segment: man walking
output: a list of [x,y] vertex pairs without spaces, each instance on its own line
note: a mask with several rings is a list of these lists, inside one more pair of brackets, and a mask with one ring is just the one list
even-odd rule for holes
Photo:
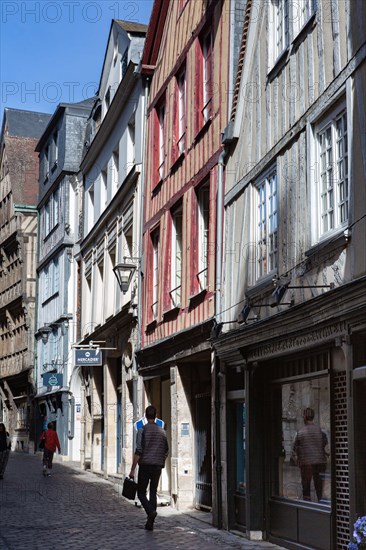
[[[139,463],[137,495],[147,515],[147,521],[145,525],[145,529],[152,531],[157,513],[156,511],[157,503],[157,489],[162,470],[169,450],[165,431],[155,423],[156,415],[156,408],[150,405],[146,408],[145,415],[147,420],[147,424],[140,428],[137,434],[136,444],[136,448],[130,473],[130,477],[134,477],[136,465]],[[146,495],[147,488],[150,481],[149,500]]]

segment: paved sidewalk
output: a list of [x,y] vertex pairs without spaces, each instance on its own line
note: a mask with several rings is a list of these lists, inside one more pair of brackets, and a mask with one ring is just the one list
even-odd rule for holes
[[222,549],[279,550],[278,546],[264,542],[252,542],[228,532],[215,529],[209,524],[187,514],[180,513],[168,506],[158,508],[158,514],[153,532],[145,531],[144,526],[146,517],[144,511],[120,496],[113,483],[67,463],[55,462],[51,478],[43,477],[42,472],[41,456],[12,453],[5,473],[4,480],[0,482],[0,550],[49,550],[53,549],[84,550],[118,550],[122,549],[147,550],[163,549],[206,550]]

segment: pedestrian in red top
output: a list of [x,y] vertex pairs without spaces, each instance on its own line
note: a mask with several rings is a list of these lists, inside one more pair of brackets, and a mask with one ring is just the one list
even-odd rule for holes
[[60,444],[57,433],[54,428],[54,425],[51,421],[48,425],[48,429],[43,433],[41,437],[44,441],[43,466],[43,475],[51,476],[50,471],[52,467],[53,456],[57,448],[60,454],[61,452]]

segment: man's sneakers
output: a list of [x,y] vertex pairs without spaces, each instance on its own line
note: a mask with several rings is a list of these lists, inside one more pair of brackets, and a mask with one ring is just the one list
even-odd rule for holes
[[154,527],[154,522],[158,512],[154,511],[147,515],[147,521],[145,525],[145,529],[148,530],[152,531]]

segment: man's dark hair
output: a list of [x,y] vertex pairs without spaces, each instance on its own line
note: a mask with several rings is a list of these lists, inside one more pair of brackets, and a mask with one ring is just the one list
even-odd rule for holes
[[304,420],[308,421],[312,421],[314,418],[315,414],[313,409],[309,407],[303,411],[303,416]]
[[151,405],[146,408],[145,415],[147,419],[155,419],[156,417],[156,408],[153,406]]
[[54,425],[53,422],[49,422],[47,427],[49,428],[47,429],[54,429]]

